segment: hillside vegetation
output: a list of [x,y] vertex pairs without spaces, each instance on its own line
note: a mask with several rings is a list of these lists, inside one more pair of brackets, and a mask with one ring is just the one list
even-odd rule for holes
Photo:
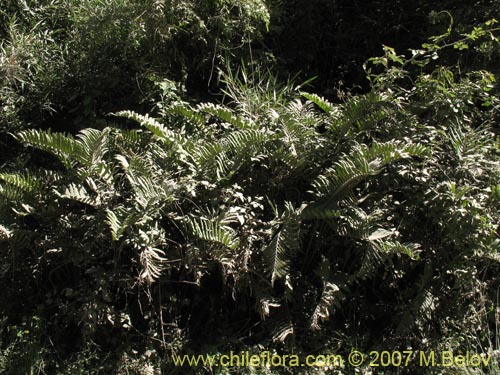
[[[0,373],[8,375],[43,374],[327,374],[346,375],[405,374],[499,374],[500,340],[500,125],[499,70],[500,5],[492,1],[431,1],[221,0],[5,0],[0,6],[0,351]],[[492,356],[487,367],[430,367],[413,360],[407,366],[323,368],[174,366],[171,355],[240,353],[337,354],[346,358],[354,348],[367,355],[374,351],[469,352]]]

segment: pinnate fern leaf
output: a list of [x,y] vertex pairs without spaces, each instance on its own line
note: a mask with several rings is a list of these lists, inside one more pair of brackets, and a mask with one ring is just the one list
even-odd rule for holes
[[319,300],[315,307],[310,320],[310,328],[313,330],[319,330],[321,327],[321,323],[329,319],[331,313],[334,308],[340,308],[342,300],[346,297],[343,290],[348,290],[347,284],[339,280],[335,280],[331,270],[329,261],[324,258],[317,273],[322,281],[322,289]]
[[79,145],[73,137],[60,133],[53,133],[49,130],[46,131],[34,129],[30,129],[19,132],[15,137],[17,140],[37,148],[48,152],[58,157],[68,166],[70,163],[70,157],[74,156],[75,153],[79,147]]
[[187,225],[193,235],[201,240],[222,245],[230,249],[234,249],[239,246],[239,242],[234,231],[230,227],[223,225],[219,222],[202,217],[195,217],[191,216],[187,218]]
[[272,285],[278,279],[285,277],[289,273],[291,261],[300,247],[300,227],[301,223],[300,214],[301,209],[296,209],[287,201],[284,213],[275,220],[274,229],[271,240],[264,250],[264,254]]

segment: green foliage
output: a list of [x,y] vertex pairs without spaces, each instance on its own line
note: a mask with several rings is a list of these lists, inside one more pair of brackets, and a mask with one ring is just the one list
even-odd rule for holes
[[269,272],[271,276],[271,284],[275,283],[276,279],[281,278],[285,278],[290,273],[290,265],[293,261],[300,246],[300,227],[301,225],[300,210],[295,210],[288,201],[285,204],[285,211],[281,216],[277,213],[274,213],[278,216],[275,220],[276,222],[272,228],[273,231],[271,239],[264,251],[267,260]]
[[[295,78],[284,83],[277,74],[253,61],[221,74],[221,101],[187,101],[184,75],[208,77],[222,59],[221,51],[259,38],[261,27],[270,27],[267,9],[260,1],[193,2],[189,1],[83,1],[55,0],[35,4],[11,1],[1,17],[12,19],[2,46],[2,61],[26,56],[14,69],[2,64],[2,95],[9,96],[1,122],[16,118],[4,143],[15,148],[17,155],[0,166],[0,279],[2,283],[0,347],[0,369],[7,373],[171,373],[179,370],[163,359],[176,352],[219,353],[246,349],[308,354],[328,349],[347,355],[352,346],[366,352],[406,346],[426,351],[453,347],[455,351],[498,349],[498,325],[500,160],[497,126],[500,106],[495,74],[453,58],[456,51],[482,51],[487,40],[496,49],[498,29],[494,20],[455,35],[453,24],[421,47],[401,56],[394,47],[383,46],[383,55],[365,63],[370,91],[336,100],[305,90],[310,80],[298,86]],[[34,98],[44,97],[48,102],[77,88],[83,91],[59,106],[82,117],[80,125],[65,132],[43,128],[33,115]],[[103,103],[111,96],[121,97],[133,84],[125,78],[140,72],[139,81],[152,73],[163,98],[149,115],[126,102]],[[92,123],[107,108],[115,114]],[[60,52],[60,66],[47,63]],[[42,72],[49,72],[47,81],[39,81]],[[435,12],[437,21],[449,13]],[[250,373],[249,369],[235,369],[235,373]],[[48,55],[35,53],[39,47]]]
[[[238,59],[247,54],[243,49],[235,50],[242,44],[259,40],[269,24],[269,13],[264,2],[257,0],[211,2],[139,0],[82,1],[64,0],[30,1],[10,0],[0,8],[2,40],[0,44],[0,141],[3,147],[12,147],[12,143],[4,137],[6,133],[28,128],[51,128],[72,133],[95,124],[97,117],[126,108],[150,108],[150,100],[159,96],[158,81],[168,78],[195,90],[204,89],[212,79],[213,73],[230,52]],[[15,155],[1,153],[0,159],[15,162]]]

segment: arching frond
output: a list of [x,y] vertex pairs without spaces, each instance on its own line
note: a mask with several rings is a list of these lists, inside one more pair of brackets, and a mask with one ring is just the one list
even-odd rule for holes
[[18,173],[0,173],[0,197],[3,197],[3,203],[7,204],[16,202],[21,203],[26,202],[26,200],[34,199],[37,196],[43,193],[46,189],[47,183],[54,183],[61,177],[54,172],[50,171],[46,171],[43,173],[32,173],[28,171]]
[[164,141],[171,146],[177,147],[181,152],[184,151],[184,147],[189,143],[188,139],[180,132],[176,132],[169,129],[155,119],[147,115],[141,115],[132,111],[122,111],[115,114],[115,115],[133,120],[137,122],[142,126],[143,126],[153,133],[156,136]]
[[100,204],[99,198],[96,196],[91,196],[87,191],[82,185],[78,185],[71,183],[66,187],[62,193],[56,192],[60,197],[80,202],[94,207]]
[[140,253],[140,261],[142,268],[142,270],[139,276],[139,280],[149,283],[152,283],[160,277],[164,269],[165,255],[164,251],[160,249],[150,246],[146,246]]
[[419,259],[418,255],[415,250],[417,249],[418,245],[414,244],[403,244],[397,241],[391,241],[382,239],[390,236],[392,232],[381,229],[379,229],[369,237],[367,242],[365,242],[364,253],[362,263],[357,275],[362,278],[371,278],[375,273],[378,267],[382,266],[384,263],[391,262],[393,255],[400,254],[408,257],[413,260]]
[[379,250],[381,252],[386,255],[399,254],[405,255],[414,260],[418,260],[419,256],[416,250],[418,249],[419,245],[414,243],[408,244],[403,244],[397,241],[378,241],[375,245]]
[[40,179],[29,173],[25,172],[20,174],[16,173],[0,173],[0,179],[13,186],[25,192],[33,192],[39,190],[43,185],[43,181]]
[[2,240],[6,240],[10,238],[13,232],[6,227],[2,225],[0,225],[0,241]]
[[105,155],[109,151],[108,136],[109,138],[110,129],[105,129],[102,131],[88,128],[81,131],[77,136],[77,141],[80,146],[76,148],[75,158],[84,166],[91,167],[96,165],[101,162]]
[[118,241],[125,233],[127,229],[140,219],[141,215],[136,212],[130,212],[121,205],[114,210],[106,209],[106,222],[110,229],[113,241]]
[[301,245],[300,240],[300,209],[295,209],[289,201],[285,206],[285,211],[279,216],[275,218],[271,240],[268,245],[264,248],[264,254],[269,274],[273,285],[276,280],[284,277],[290,272],[290,264]]
[[122,155],[116,155],[115,158],[124,170],[127,179],[134,193],[134,199],[141,207],[145,208],[158,202],[169,202],[173,200],[175,196],[173,186],[170,182],[168,175],[160,175],[155,169],[151,160],[144,157],[135,156],[128,159]]
[[223,225],[216,221],[201,217],[196,217],[190,216],[186,218],[187,222],[187,226],[193,235],[199,239],[207,242],[220,244],[230,249],[234,249],[238,247],[239,241],[234,230],[227,226]]
[[255,128],[255,123],[249,119],[243,117],[237,114],[233,111],[226,107],[219,105],[211,103],[203,103],[197,106],[198,111],[208,113],[232,125],[241,130],[246,129],[250,129]]
[[426,147],[414,144],[404,144],[397,142],[378,143],[374,142],[370,147],[363,145],[358,145],[352,154],[343,157],[324,173],[317,178],[312,184],[314,195],[319,198],[313,203],[308,206],[304,211],[305,218],[319,218],[323,216],[322,212],[334,210],[338,208],[338,204],[349,195],[358,184],[371,176],[374,176],[381,172],[383,167],[388,164],[396,161],[413,157],[424,157],[428,155],[429,151]]
[[317,95],[318,94],[302,92],[301,95],[305,98],[311,102],[315,104],[326,113],[326,114],[331,115],[335,108],[333,104],[321,96]]
[[197,127],[200,127],[206,124],[207,119],[197,110],[193,109],[186,104],[176,104],[167,108],[167,112],[173,114],[181,115],[189,122]]
[[283,343],[290,336],[294,336],[294,328],[293,323],[290,318],[290,317],[285,315],[284,317],[278,320],[275,324],[272,336],[274,342],[278,342]]
[[344,291],[349,289],[347,283],[347,279],[342,280],[342,277],[335,276],[331,269],[330,263],[327,259],[323,259],[316,273],[321,278],[322,286],[320,297],[314,309],[310,319],[310,328],[313,330],[319,330],[321,322],[328,320],[333,310],[341,307],[341,303],[345,296]]
[[264,134],[257,130],[251,129],[231,132],[225,137],[218,141],[205,143],[197,146],[192,149],[191,156],[194,161],[195,169],[197,173],[205,173],[219,179],[223,179],[235,172],[245,164],[251,162],[252,158],[258,157],[264,151],[264,147],[267,140]]
[[73,156],[80,146],[74,138],[68,135],[61,133],[53,133],[49,130],[45,131],[35,129],[23,130],[15,136],[17,140],[42,150],[49,152],[58,157],[69,167],[69,158]]

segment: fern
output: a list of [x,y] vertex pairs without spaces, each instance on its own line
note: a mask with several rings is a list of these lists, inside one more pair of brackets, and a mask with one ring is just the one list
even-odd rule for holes
[[83,129],[77,136],[79,147],[76,148],[75,158],[83,165],[87,167],[92,167],[100,163],[109,150],[109,138],[110,128],[101,131],[94,129]]
[[218,141],[201,144],[194,148],[191,153],[191,158],[193,159],[196,173],[201,174],[206,174],[211,177],[220,180],[227,178],[238,171],[243,166],[251,162],[252,158],[257,158],[264,148],[267,139],[260,131],[249,129],[231,132],[227,136]]
[[272,335],[273,341],[276,342],[284,343],[289,336],[294,336],[295,332],[293,324],[289,317],[290,316],[286,316],[275,323],[274,329]]
[[5,227],[6,226],[0,225],[0,241],[2,240],[6,240],[10,238],[12,234],[12,231]]
[[60,133],[52,133],[50,130],[46,131],[31,129],[18,133],[15,137],[17,140],[25,143],[37,148],[51,153],[60,158],[67,167],[71,166],[70,162],[70,158],[74,156],[80,146],[73,137]]
[[431,322],[433,313],[436,308],[436,298],[429,288],[419,292],[412,302],[404,311],[397,326],[396,331],[399,334],[404,334],[412,330],[416,325],[422,327],[423,323]]
[[329,213],[339,209],[339,203],[349,195],[352,194],[352,189],[369,176],[379,172],[379,168],[372,168],[365,159],[360,161],[345,159],[336,163],[336,166],[332,169],[327,170],[325,175],[319,176],[313,183],[314,194],[320,198],[306,207],[303,214],[305,219],[311,219],[322,218],[329,215]]
[[159,202],[167,203],[175,200],[174,188],[167,177],[163,176],[156,172],[155,167],[151,161],[146,157],[140,157],[136,156],[129,159],[122,155],[116,155],[115,158],[124,170],[127,179],[134,193],[135,202],[143,208],[151,206]]
[[111,231],[112,238],[115,242],[116,241],[122,236],[125,229],[125,226],[123,226],[116,214],[112,211],[108,209],[106,209],[106,222],[108,225]]
[[310,319],[310,328],[313,330],[318,330],[321,328],[320,323],[329,319],[331,312],[334,308],[340,308],[342,300],[346,297],[341,288],[345,290],[348,289],[346,284],[338,280],[334,280],[329,261],[324,258],[316,274],[321,278],[322,284],[322,289],[319,300],[315,307]]
[[190,143],[186,137],[180,132],[175,132],[167,128],[155,119],[147,115],[141,115],[132,111],[122,111],[115,114],[117,116],[127,118],[135,121],[146,128],[157,137],[176,149],[183,154],[187,152],[185,149],[190,147]]
[[247,129],[247,130],[231,132],[228,136],[223,139],[222,143],[233,153],[237,155],[243,154],[250,149],[255,151],[259,151],[267,140],[263,133],[257,130]]
[[301,95],[308,100],[315,104],[328,115],[332,115],[335,109],[334,105],[324,98],[316,94],[312,93],[310,93],[302,92]]
[[383,143],[373,142],[370,147],[366,150],[364,154],[366,158],[371,160],[380,159],[383,165],[400,160],[415,157],[420,157],[422,158],[431,156],[430,151],[426,146],[418,144],[408,143],[404,143],[397,141],[392,141]]
[[285,206],[285,210],[282,215],[278,216],[273,223],[273,233],[270,241],[264,250],[264,254],[266,261],[272,284],[278,279],[285,277],[290,272],[290,264],[299,248],[300,248],[300,210],[295,209],[290,202],[286,202]]
[[187,105],[183,104],[176,104],[171,106],[167,108],[167,113],[180,115],[184,117],[188,122],[194,125],[199,128],[206,124],[206,117],[199,113],[199,110],[195,110]]
[[29,192],[27,193],[35,192],[39,190],[43,187],[43,181],[40,179],[29,173],[26,172],[22,174],[4,173],[0,173],[0,180],[4,181],[12,186],[17,188],[24,192]]
[[193,151],[192,156],[194,163],[195,172],[199,174],[205,173],[214,176],[219,180],[228,174],[230,168],[229,165],[229,161],[225,152],[222,144],[211,142],[197,147]]
[[74,200],[94,207],[98,206],[101,202],[99,201],[98,197],[92,197],[83,186],[79,186],[73,183],[71,183],[65,188],[64,192],[60,193],[56,191],[56,194],[63,198]]
[[191,233],[198,239],[208,242],[222,245],[230,249],[234,249],[238,247],[239,243],[234,231],[229,227],[212,220],[206,218],[189,216],[187,219],[187,225]]
[[125,234],[128,228],[132,226],[140,220],[143,213],[134,212],[130,212],[124,206],[120,206],[113,210],[106,209],[106,223],[110,230],[113,241],[117,241],[121,239]]
[[396,254],[400,254],[408,256],[411,260],[418,260],[419,256],[416,251],[420,245],[414,243],[410,244],[403,244],[397,241],[378,241],[375,245],[379,250],[381,252],[388,255]]
[[242,130],[255,128],[255,124],[250,120],[242,117],[236,114],[231,110],[223,106],[210,103],[203,103],[197,106],[197,110],[201,112],[209,113],[213,116],[223,120],[232,125],[237,129]]
[[92,170],[101,180],[111,188],[114,185],[115,181],[116,173],[114,169],[114,166],[110,164],[102,162],[100,162],[93,166]]
[[8,206],[13,202],[21,203],[34,200],[42,195],[46,189],[46,185],[48,184],[57,182],[60,178],[60,176],[53,172],[49,171],[32,173],[28,171],[21,173],[0,173],[0,181],[4,181],[0,185],[0,196],[4,197],[2,203]]
[[165,255],[164,251],[155,247],[147,246],[140,253],[140,262],[142,266],[142,270],[139,277],[139,280],[144,281],[148,283],[152,283],[158,279],[161,275],[164,269]]
[[365,242],[363,247],[359,249],[361,253],[361,264],[358,271],[356,272],[356,276],[361,279],[371,279],[375,275],[377,270],[384,265],[384,259],[383,254],[379,251],[377,247],[370,243]]
[[335,164],[333,168],[329,168],[312,183],[313,193],[320,198],[310,205],[304,210],[305,219],[320,218],[324,216],[323,211],[331,211],[337,209],[340,202],[352,193],[354,188],[361,182],[365,180],[370,176],[374,176],[381,172],[383,167],[389,163],[416,156],[423,157],[429,155],[429,151],[426,147],[418,145],[404,145],[398,142],[377,143],[375,141],[370,147],[363,145],[358,145],[354,150],[352,155],[345,156]]
[[357,273],[358,277],[365,278],[365,279],[372,278],[376,272],[377,268],[391,262],[391,258],[396,254],[404,255],[413,260],[419,260],[418,254],[414,251],[418,248],[418,244],[402,244],[397,241],[385,241],[378,239],[380,240],[369,240],[365,247],[365,251],[360,269]]

